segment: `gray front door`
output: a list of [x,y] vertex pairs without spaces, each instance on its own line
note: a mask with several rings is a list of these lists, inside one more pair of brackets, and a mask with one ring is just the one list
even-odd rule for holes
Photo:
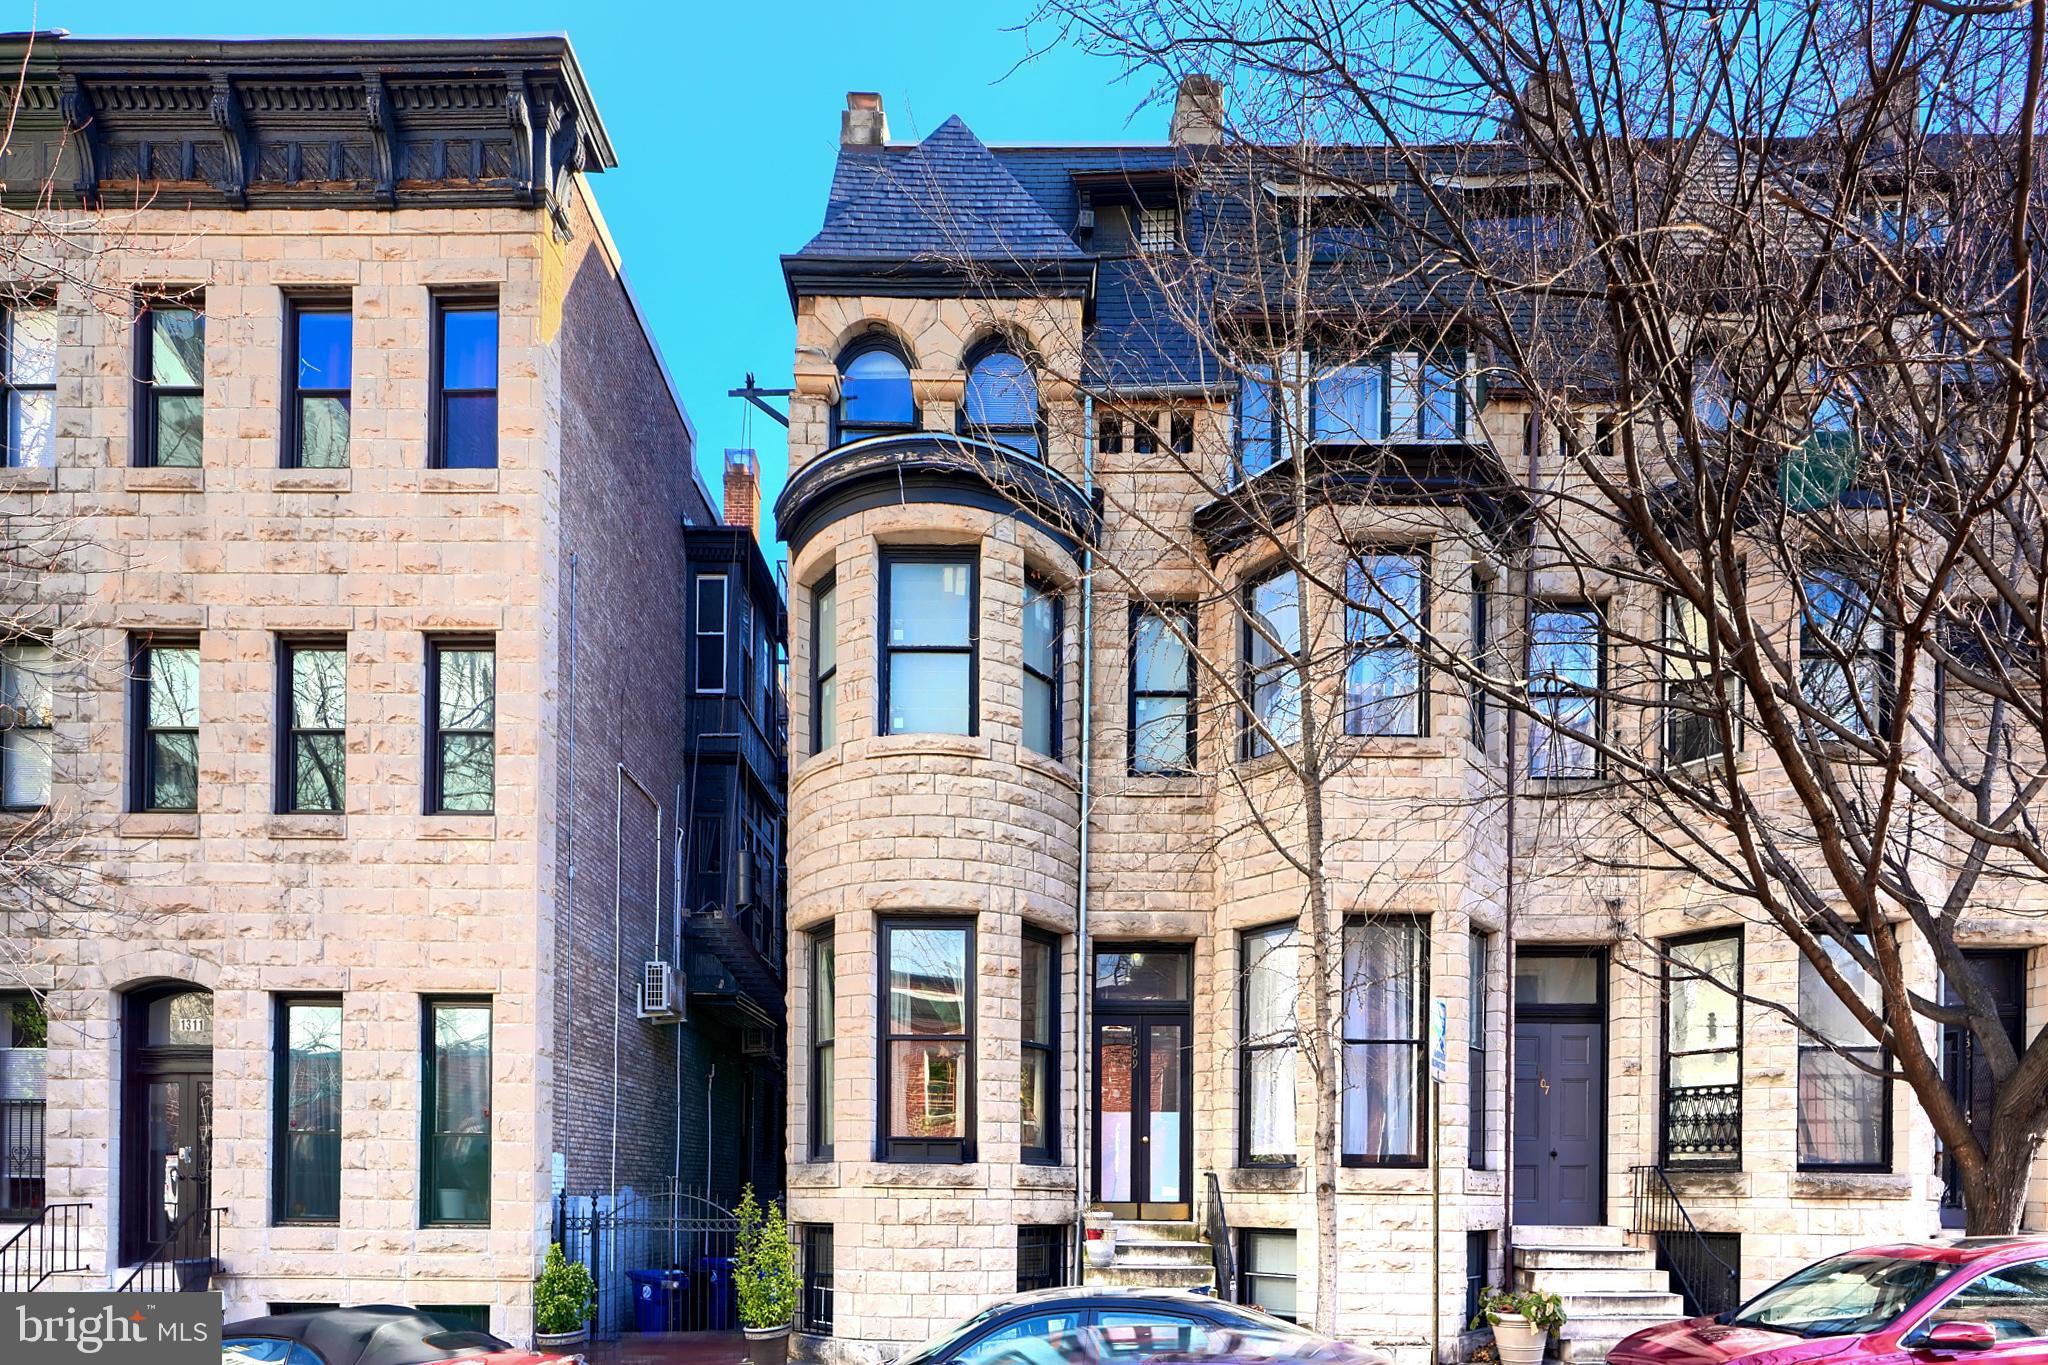
[[1525,956],[1517,961],[1517,1011],[1515,1057],[1514,1220],[1518,1225],[1549,1226],[1586,1225],[1603,1223],[1604,1093],[1604,1026],[1601,981],[1605,961],[1594,955]]

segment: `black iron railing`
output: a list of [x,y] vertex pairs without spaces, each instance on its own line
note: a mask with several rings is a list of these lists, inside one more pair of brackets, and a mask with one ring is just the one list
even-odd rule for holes
[[118,1292],[166,1293],[203,1291],[222,1268],[216,1257],[226,1210],[201,1206],[194,1208],[176,1221],[163,1239],[138,1263],[118,1288]]
[[1665,1158],[1670,1164],[1729,1162],[1739,1159],[1742,1133],[1742,1101],[1740,1085],[1721,1085],[1668,1088],[1666,1092],[1665,1131]]
[[557,1194],[553,1232],[567,1258],[590,1267],[597,1293],[592,1335],[610,1341],[627,1331],[738,1331],[736,1286],[733,1277],[738,1225],[734,1214],[699,1191],[670,1184],[660,1192],[644,1195],[623,1193]]
[[1660,1263],[1672,1276],[1690,1315],[1718,1315],[1740,1304],[1739,1273],[1713,1247],[1697,1227],[1661,1167],[1641,1166],[1631,1169],[1632,1197],[1631,1232],[1652,1239]]
[[42,1206],[0,1243],[0,1293],[24,1293],[36,1290],[50,1275],[86,1271],[82,1234],[85,1217],[91,1206],[85,1203],[64,1203]]
[[38,1099],[0,1100],[0,1220],[28,1217],[43,1206],[45,1195],[45,1102]]
[[1216,1296],[1227,1302],[1239,1302],[1239,1291],[1234,1238],[1228,1221],[1218,1177],[1213,1171],[1206,1173],[1206,1195],[1204,1211],[1204,1233],[1210,1245]]

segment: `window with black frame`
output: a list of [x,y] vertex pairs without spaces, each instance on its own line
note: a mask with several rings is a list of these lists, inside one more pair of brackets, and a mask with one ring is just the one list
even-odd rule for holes
[[1063,720],[1062,709],[1063,599],[1056,585],[1040,574],[1026,571],[1023,609],[1022,708],[1022,736],[1025,747],[1052,759],[1061,757]]
[[812,753],[820,753],[837,743],[838,692],[837,679],[837,598],[836,575],[829,573],[812,588]]
[[1462,438],[1466,409],[1464,356],[1460,351],[1409,349],[1356,359],[1318,363],[1311,386],[1311,424],[1316,442],[1341,445],[1384,442],[1448,442]]
[[799,1224],[798,1229],[798,1244],[801,1263],[801,1294],[797,1330],[811,1335],[832,1336],[834,1324],[834,1227],[828,1224]]
[[1000,345],[982,352],[968,367],[962,406],[962,425],[965,433],[1015,450],[1037,459],[1041,452],[1041,441],[1038,384],[1029,363],[1012,349]]
[[53,670],[56,662],[51,644],[31,638],[21,637],[0,643],[0,807],[15,811],[37,810],[49,806],[52,790],[54,735]]
[[135,729],[136,780],[133,808],[138,811],[187,812],[197,810],[200,679],[199,650],[196,642],[143,638],[135,643],[131,670],[132,716]]
[[5,352],[0,357],[0,392],[4,392],[4,421],[5,465],[10,468],[50,468],[55,462],[55,403],[58,331],[56,309],[52,304],[31,298],[20,300],[4,310]]
[[725,573],[700,573],[694,580],[693,622],[695,691],[700,695],[721,694],[727,691],[728,650],[727,645],[729,580]]
[[48,1018],[40,1002],[31,993],[0,993],[0,1155],[0,1220],[27,1217],[44,1206],[46,1191],[46,1103],[48,1080]]
[[1424,1154],[1426,1035],[1425,1013],[1428,1006],[1428,920],[1409,916],[1376,916],[1346,921],[1343,943],[1343,1050],[1341,1111],[1342,1161],[1354,1166],[1419,1164]]
[[166,300],[148,300],[138,313],[138,383],[140,390],[135,463],[141,466],[195,468],[202,466],[205,366],[205,315],[197,308]]
[[1489,953],[1492,936],[1474,929],[1468,932],[1468,1169],[1477,1170],[1488,1168],[1487,1027],[1488,1013]]
[[1711,655],[1704,614],[1688,600],[1668,593],[1665,599],[1665,693],[1664,756],[1666,763],[1685,764],[1717,756],[1724,752],[1718,720],[1721,695]]
[[1022,1225],[1017,1228],[1017,1288],[1020,1293],[1062,1287],[1071,1282],[1067,1261],[1067,1229],[1063,1224],[1047,1225]]
[[272,1214],[275,1223],[337,1223],[340,1199],[342,1064],[342,1001],[337,997],[279,997],[276,1016],[273,1171],[275,1180]]
[[498,462],[499,311],[496,300],[437,299],[435,313],[436,364],[434,368],[432,465],[438,469],[497,468]]
[[810,1129],[809,1143],[812,1160],[831,1160],[834,1154],[836,1083],[836,949],[834,935],[829,931],[815,933],[811,939],[810,1043],[811,1061],[809,1084]]
[[[1800,1169],[1888,1170],[1891,1164],[1890,1084],[1888,1055],[1803,951],[1800,958],[1799,1019],[1803,1026],[1799,1046],[1797,1105],[1797,1156]],[[1846,946],[1823,934],[1818,938],[1835,974],[1848,984],[1867,1011],[1882,1011],[1881,989]],[[1867,938],[1858,934],[1857,943],[1867,948]]]
[[879,1159],[962,1163],[973,1161],[973,927],[966,921],[900,918],[881,922],[882,1039],[882,1109],[877,1126]]
[[1297,575],[1289,569],[1252,583],[1244,589],[1243,655],[1245,671],[1245,693],[1252,705],[1244,730],[1244,757],[1257,758],[1297,743],[1300,737],[1302,683],[1298,657],[1303,646],[1302,606]]
[[840,401],[834,409],[834,445],[845,444],[870,437],[916,431],[919,420],[908,362],[890,341],[876,336],[859,340],[840,356]]
[[1470,717],[1467,739],[1470,744],[1484,753],[1489,748],[1490,700],[1486,679],[1495,663],[1492,646],[1491,595],[1487,582],[1476,573],[1470,579],[1469,613],[1469,642],[1471,665],[1475,673],[1468,690]]
[[285,467],[338,469],[349,467],[352,383],[352,318],[349,302],[292,301],[288,313],[290,337],[286,364],[290,367],[287,394]]
[[1275,415],[1279,406],[1274,367],[1268,363],[1246,366],[1240,378],[1234,416],[1237,475],[1242,478],[1253,477],[1279,462],[1282,431]]
[[1241,934],[1240,1165],[1292,1165],[1296,1158],[1296,1067],[1299,1043],[1298,1026],[1299,973],[1298,926],[1291,921]]
[[1133,603],[1131,614],[1131,662],[1128,766],[1133,775],[1179,774],[1193,771],[1195,750],[1195,684],[1193,647],[1197,618],[1192,603]]
[[1885,726],[1889,683],[1889,631],[1868,589],[1847,571],[1833,569],[1809,570],[1801,579],[1800,673],[1802,701],[1820,715],[1810,721],[1820,739],[1865,737]]
[[977,663],[977,557],[972,549],[955,551],[885,551],[881,559],[884,603],[881,727],[882,734],[924,733],[973,735],[979,727],[974,698]]
[[1022,1160],[1036,1164],[1055,1164],[1059,1161],[1057,1127],[1059,1109],[1057,1040],[1059,1023],[1058,973],[1058,940],[1050,934],[1027,929],[1022,942],[1021,1003],[1020,1143]]
[[279,712],[283,724],[282,767],[278,809],[284,813],[339,813],[345,810],[345,762],[347,694],[347,656],[341,641],[287,641],[282,647]]
[[1742,1145],[1742,933],[1737,929],[1667,941],[1663,950],[1664,1002],[1664,1103],[1662,1133],[1663,1162],[1667,1167],[1732,1168],[1740,1164]]
[[425,1022],[422,1111],[424,1224],[486,1224],[490,1221],[492,1144],[491,1007],[489,1000],[429,999],[424,1002]]
[[1239,1256],[1240,1300],[1288,1322],[1297,1322],[1298,1255],[1296,1232],[1282,1230],[1244,1229],[1240,1234]]
[[1419,736],[1427,732],[1427,696],[1421,645],[1427,630],[1428,594],[1428,555],[1422,550],[1359,555],[1348,564],[1346,609],[1348,660],[1345,683],[1345,727],[1348,734],[1359,736]]
[[1541,780],[1592,779],[1604,773],[1603,759],[1595,743],[1601,734],[1604,705],[1601,694],[1604,677],[1604,623],[1599,609],[1591,604],[1539,604],[1531,616],[1529,648],[1529,692],[1532,717],[1528,764],[1530,777]]
[[432,769],[429,813],[462,814],[489,814],[495,807],[495,655],[492,643],[456,640],[430,643],[429,751]]

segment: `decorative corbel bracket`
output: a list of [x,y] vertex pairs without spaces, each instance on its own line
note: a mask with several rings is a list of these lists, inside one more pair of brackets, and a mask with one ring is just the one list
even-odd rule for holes
[[392,118],[387,89],[381,72],[368,72],[364,78],[364,107],[370,142],[375,194],[388,207],[395,206],[395,156],[392,132]]
[[549,156],[551,175],[548,183],[550,211],[558,233],[565,238],[570,234],[566,206],[571,178],[586,166],[587,148],[574,110],[564,105],[552,105],[550,117]]
[[98,207],[101,164],[101,140],[97,124],[97,113],[91,98],[73,73],[60,75],[60,110],[67,134],[73,141],[78,161],[78,172],[73,189],[88,207]]
[[509,70],[506,74],[506,120],[513,132],[514,176],[530,205],[537,200],[541,184],[535,174],[535,136],[532,117],[532,96],[524,73]]
[[253,139],[232,80],[224,75],[215,75],[209,109],[213,123],[220,130],[224,157],[224,174],[216,186],[238,206],[246,206],[246,194],[254,161]]

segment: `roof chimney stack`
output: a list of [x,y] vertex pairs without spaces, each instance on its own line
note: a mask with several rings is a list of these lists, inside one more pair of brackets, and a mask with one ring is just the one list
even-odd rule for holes
[[727,448],[724,453],[725,457],[723,484],[723,520],[726,525],[744,528],[758,536],[760,502],[758,468],[755,452],[751,449]]
[[1170,141],[1176,145],[1213,145],[1222,142],[1225,110],[1224,87],[1215,77],[1195,72],[1183,77],[1179,84],[1169,131]]
[[847,92],[846,108],[842,113],[840,142],[842,146],[882,146],[888,141],[888,127],[881,96],[874,92]]

